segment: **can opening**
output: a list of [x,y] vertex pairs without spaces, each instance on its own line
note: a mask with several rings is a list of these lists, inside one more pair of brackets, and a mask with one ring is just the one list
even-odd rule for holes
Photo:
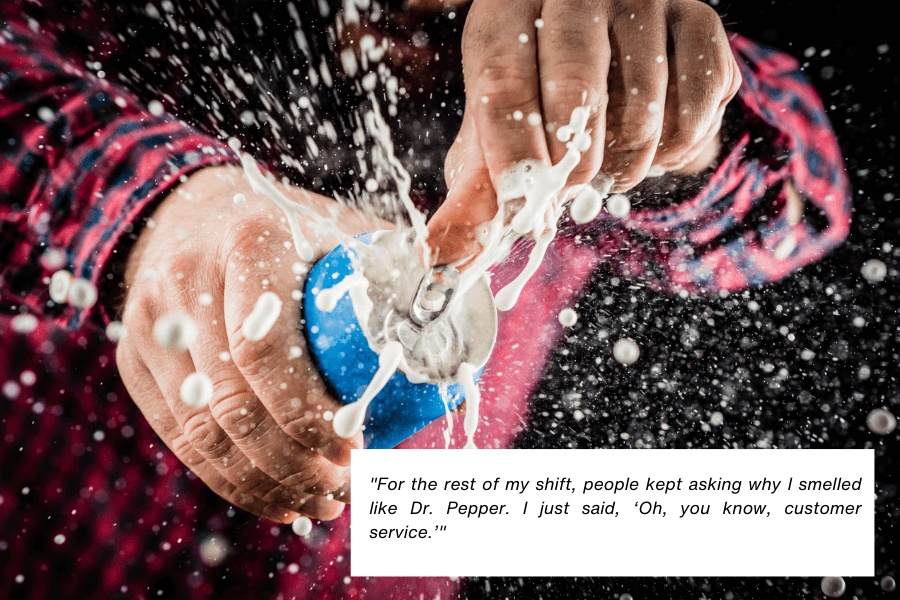
[[410,307],[410,319],[421,328],[440,319],[447,311],[453,294],[459,283],[459,273],[454,267],[446,265],[430,268],[421,279]]

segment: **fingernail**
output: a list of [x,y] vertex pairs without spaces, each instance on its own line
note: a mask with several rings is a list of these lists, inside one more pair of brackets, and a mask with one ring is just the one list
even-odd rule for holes
[[313,518],[321,520],[332,520],[342,513],[345,505],[341,503],[336,503],[324,497],[318,496],[314,496],[309,498],[300,510]]

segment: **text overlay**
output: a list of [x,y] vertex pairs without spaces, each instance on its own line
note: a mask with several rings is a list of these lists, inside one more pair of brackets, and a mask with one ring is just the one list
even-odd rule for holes
[[353,500],[351,511],[351,574],[357,576],[874,576],[874,450],[726,450],[687,449],[679,450],[352,450]]

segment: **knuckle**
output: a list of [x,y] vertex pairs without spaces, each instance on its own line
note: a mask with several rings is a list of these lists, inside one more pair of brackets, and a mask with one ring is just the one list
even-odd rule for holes
[[172,451],[179,459],[183,463],[190,467],[198,466],[189,464],[187,457],[192,453],[193,447],[186,435],[182,433],[173,438],[169,443],[169,445]]
[[155,269],[157,273],[156,278],[158,282],[157,287],[163,292],[161,296],[169,303],[183,311],[190,306],[193,291],[191,288],[193,280],[193,275],[204,271],[202,264],[203,260],[202,253],[196,252],[191,247],[185,247],[176,252],[170,252],[161,257]]
[[154,320],[162,312],[161,295],[152,290],[150,282],[142,282],[136,285],[125,304],[122,318],[122,322],[126,329],[133,334],[132,338],[138,337],[143,339],[149,334]]
[[676,154],[685,152],[691,149],[698,144],[707,132],[708,128],[704,130],[693,118],[680,118],[674,126],[672,131],[661,140],[660,151],[669,154]]
[[265,253],[268,248],[274,244],[274,232],[285,226],[267,213],[263,214],[254,213],[230,224],[223,235],[221,245],[221,251],[224,255],[225,267],[242,271],[251,267],[258,262],[260,253]]
[[229,437],[213,418],[209,411],[203,411],[189,418],[183,426],[184,434],[191,446],[207,460],[214,460],[224,457],[230,449],[231,445]]
[[282,485],[292,489],[298,489],[307,492],[322,492],[331,491],[326,489],[327,475],[324,470],[313,462],[310,462],[299,472],[290,475],[281,480]]
[[612,154],[630,153],[643,151],[655,147],[660,137],[662,125],[659,119],[629,118],[627,114],[618,129],[618,133],[607,145],[608,151]]
[[291,437],[297,440],[307,440],[311,439],[316,440],[322,435],[320,421],[312,410],[308,409],[300,411],[296,411],[289,416],[287,416],[281,424],[282,429]]
[[691,18],[694,26],[704,31],[713,32],[718,32],[722,26],[721,19],[715,9],[710,5],[700,2],[691,2]]
[[241,486],[241,490],[268,504],[273,503],[280,506],[292,507],[300,503],[303,498],[302,492],[286,487],[257,468],[253,468],[252,472],[248,471],[245,483]]
[[551,72],[556,75],[542,82],[543,92],[548,98],[550,105],[565,104],[558,109],[564,110],[584,105],[604,111],[609,102],[605,87],[596,80],[585,74],[590,72],[588,66],[582,63],[572,62],[554,66]]
[[254,341],[249,340],[243,335],[242,326],[240,326],[229,334],[229,346],[233,363],[248,379],[251,384],[259,379],[267,376],[274,367],[276,350],[283,346],[281,338],[275,331],[271,331],[260,340]]
[[734,98],[738,92],[743,82],[743,77],[737,64],[733,56],[730,56],[730,66],[731,72],[730,85],[725,96],[726,102],[727,102]]
[[506,109],[523,106],[537,101],[536,73],[532,65],[524,66],[518,56],[508,53],[500,53],[486,58],[475,66],[470,63],[466,78],[471,84],[476,104],[481,104],[484,97],[488,98],[488,105]]
[[254,402],[254,394],[239,390],[230,392],[220,395],[210,403],[210,408],[216,421],[232,440],[236,442],[246,439],[252,435],[259,436],[262,432],[256,430],[264,423],[267,412],[260,402]]

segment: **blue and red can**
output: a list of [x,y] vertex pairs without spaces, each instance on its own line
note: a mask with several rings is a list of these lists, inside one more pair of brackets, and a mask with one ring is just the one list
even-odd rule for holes
[[[460,366],[464,361],[474,367],[476,383],[492,350],[497,330],[497,315],[488,283],[480,278],[450,304],[446,314],[432,322],[412,307],[420,305],[423,278],[431,275],[420,263],[414,248],[414,236],[409,229],[364,234],[356,239],[363,244],[357,249],[339,246],[313,266],[306,280],[302,305],[305,331],[313,359],[331,394],[343,404],[355,403],[365,391],[379,366],[378,352],[387,341],[399,340],[404,347],[405,362],[370,403],[364,425],[365,448],[391,448],[435,420],[464,400],[463,388],[457,382]],[[338,299],[332,310],[322,309],[315,300],[321,292],[334,287],[350,277],[357,277],[359,283]]]

